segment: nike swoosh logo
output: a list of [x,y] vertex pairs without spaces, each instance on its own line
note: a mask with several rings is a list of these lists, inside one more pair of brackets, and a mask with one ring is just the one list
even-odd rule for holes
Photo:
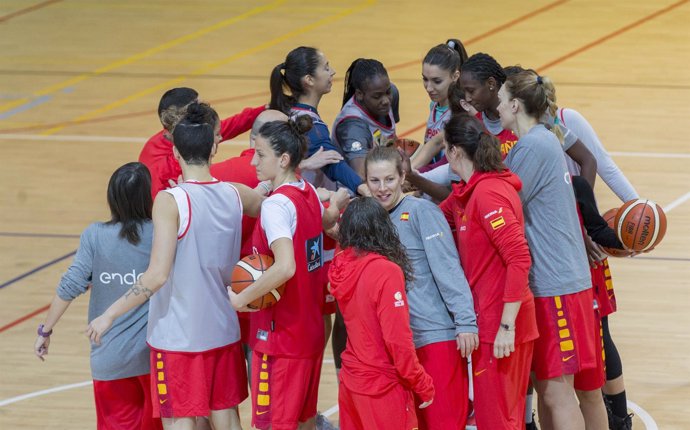
[[161,405],[165,403],[165,401],[166,403],[168,399],[164,399],[166,400],[159,400],[159,401]]
[[474,376],[478,376],[485,372],[488,369],[482,369],[482,370],[474,372]]
[[265,411],[261,412],[257,411],[256,414],[257,415],[262,415],[267,413],[270,411]]
[[568,361],[574,357],[575,357],[575,355],[571,355],[567,357],[565,357],[561,360],[564,362],[567,362]]

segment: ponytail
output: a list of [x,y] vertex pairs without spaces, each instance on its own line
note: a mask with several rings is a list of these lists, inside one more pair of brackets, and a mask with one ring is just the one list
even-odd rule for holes
[[452,115],[444,128],[445,139],[449,147],[460,147],[472,162],[475,171],[484,172],[500,172],[505,170],[500,149],[500,142],[493,136],[486,132],[482,123],[477,119],[467,114],[462,114],[458,115]]
[[[510,75],[505,82],[506,89],[511,98],[519,99],[524,107],[527,115],[539,121],[540,121],[545,114],[555,119],[558,107],[556,103],[556,91],[552,81],[547,76],[541,76],[535,71],[530,68],[521,72]],[[560,126],[555,126],[550,129],[558,138],[561,143],[563,143],[563,133]]]
[[285,68],[285,63],[278,64],[280,65],[275,66],[271,73],[270,80],[270,87],[271,97],[269,105],[270,109],[278,110],[289,115],[291,108],[295,105],[296,101],[293,97],[284,93],[284,88],[288,86],[285,82],[285,77],[282,72]]
[[457,39],[449,39],[443,44],[438,45],[429,50],[423,60],[423,64],[434,65],[453,74],[460,69],[463,64],[468,58],[465,48],[461,41]]
[[[270,80],[271,102],[270,100],[269,108],[281,111],[287,115],[297,102],[299,97],[305,94],[302,80],[306,75],[315,75],[320,59],[320,53],[316,48],[301,46],[290,51],[286,57],[285,62],[274,67],[271,73]],[[284,90],[289,90],[291,94],[285,94]]]

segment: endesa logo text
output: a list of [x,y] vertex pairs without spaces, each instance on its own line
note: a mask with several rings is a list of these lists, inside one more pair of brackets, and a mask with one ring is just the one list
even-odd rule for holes
[[100,282],[103,284],[118,283],[124,285],[134,285],[139,278],[143,274],[136,274],[136,271],[133,269],[132,271],[124,274],[120,273],[112,273],[102,272],[99,277]]

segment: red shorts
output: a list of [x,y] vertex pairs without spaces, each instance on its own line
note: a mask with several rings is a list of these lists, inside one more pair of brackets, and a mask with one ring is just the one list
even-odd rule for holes
[[247,345],[249,344],[250,320],[250,313],[246,312],[237,312],[240,329],[241,343]]
[[580,292],[559,296],[535,298],[535,306],[539,336],[535,341],[532,368],[538,380],[548,380],[564,375],[573,375],[582,370],[596,367],[596,346],[592,334],[595,329],[594,319],[592,311],[593,305],[592,288]]
[[222,410],[234,407],[248,397],[245,360],[240,341],[230,345],[203,352],[195,353],[161,351],[151,348],[151,385],[154,416],[167,418],[182,417],[209,416],[211,410]]
[[300,422],[305,422],[316,415],[317,411],[318,392],[323,354],[310,358],[294,358],[276,357],[253,351],[252,362],[252,426],[258,429],[263,430],[270,428],[274,430],[292,430],[297,429]]
[[399,385],[383,394],[375,396],[355,393],[347,389],[345,384],[340,383],[338,399],[339,411],[340,430],[367,430],[371,429],[382,430],[412,430],[417,428],[417,421],[412,393]]
[[160,418],[153,418],[150,383],[150,374],[108,381],[93,380],[93,384],[97,418],[97,430],[117,430],[121,429],[144,430],[163,430]]
[[595,340],[597,346],[596,365],[594,368],[583,370],[575,374],[574,381],[574,387],[576,390],[585,391],[599,390],[603,387],[606,381],[605,362],[605,353],[603,339],[603,328],[601,324],[601,318],[599,310],[594,309],[595,321],[595,329],[592,334]]
[[602,261],[603,267],[600,267],[601,275],[601,285],[598,290],[596,296],[599,306],[599,311],[602,318],[616,312],[617,308],[616,299],[610,269],[607,258]]
[[525,426],[525,402],[533,351],[534,341],[516,345],[515,350],[509,357],[497,359],[493,356],[493,344],[487,343],[481,343],[479,347],[472,355],[474,398],[474,409],[477,428],[484,429],[498,429],[523,430]]
[[[466,424],[468,404],[468,386],[467,361],[461,357],[455,340],[428,344],[416,350],[417,356],[421,365],[432,378],[435,389],[435,396],[431,405],[424,409],[417,409],[416,411],[419,422],[419,430],[435,430],[464,429]],[[415,404],[421,404],[422,400],[416,397]]]

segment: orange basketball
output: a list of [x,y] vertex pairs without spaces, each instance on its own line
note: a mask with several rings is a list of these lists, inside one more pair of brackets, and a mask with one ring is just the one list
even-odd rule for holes
[[[609,255],[615,257],[627,257],[631,255],[631,251],[621,249],[602,247],[605,252]],[[615,230],[614,225],[614,220],[619,208],[612,208],[604,213],[602,216],[607,223],[610,228]]]
[[[252,254],[241,259],[235,266],[232,273],[231,282],[232,291],[238,294],[258,279],[274,262],[273,258],[266,255],[256,254]],[[276,303],[282,297],[286,285],[282,285],[247,305],[250,309],[264,309],[269,307]]]
[[627,202],[618,210],[614,222],[616,232],[619,238],[625,247],[632,251],[643,252],[652,250],[664,237],[666,230],[667,222],[666,217],[661,207],[651,200],[641,199],[636,199]]
[[416,153],[420,146],[420,143],[414,140],[404,138],[400,138],[395,141],[395,146],[401,149],[405,152],[408,157],[412,157]]

